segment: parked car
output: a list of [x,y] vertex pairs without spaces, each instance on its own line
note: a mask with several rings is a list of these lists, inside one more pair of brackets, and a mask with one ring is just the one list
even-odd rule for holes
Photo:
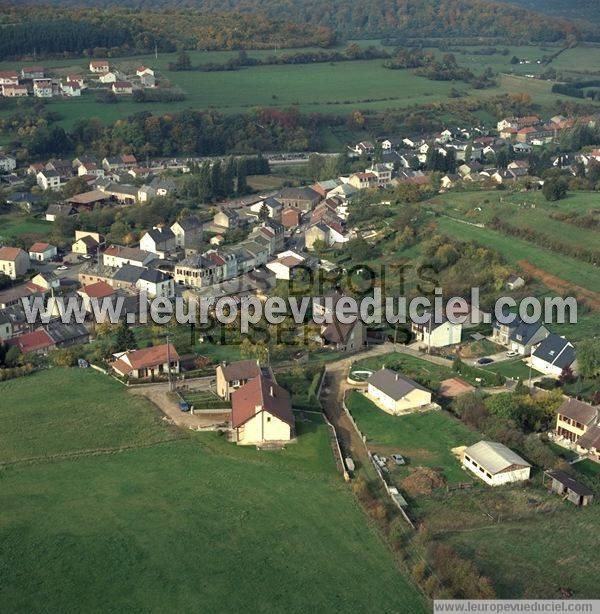
[[58,270],[63,271],[68,269],[69,268],[65,265],[62,265],[58,266],[56,270]]
[[518,356],[518,352],[513,350],[510,350],[506,352],[506,356],[509,357],[514,357]]
[[183,401],[180,401],[179,404],[180,411],[185,412],[189,412],[190,410],[190,406],[187,402]]
[[397,465],[404,465],[406,461],[405,461],[404,457],[400,454],[392,454],[391,457],[396,464]]
[[491,358],[487,357],[482,357],[476,362],[479,364],[484,365],[493,363],[495,361]]

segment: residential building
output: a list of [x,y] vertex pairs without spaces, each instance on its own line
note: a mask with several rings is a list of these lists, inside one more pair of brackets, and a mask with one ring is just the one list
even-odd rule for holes
[[214,285],[226,280],[232,277],[231,267],[235,263],[236,257],[233,253],[221,253],[214,250],[210,250],[201,255],[196,254],[189,256],[175,265],[175,282],[191,288],[201,288]]
[[529,356],[533,348],[542,341],[550,334],[547,328],[541,322],[530,323],[526,323],[516,316],[510,324],[502,324],[498,322],[494,322],[492,332],[492,341],[507,348],[523,356]]
[[597,428],[599,420],[599,412],[598,408],[581,401],[571,398],[563,402],[557,410],[557,419],[554,434],[559,444],[565,443],[573,445],[578,449],[585,452],[586,448],[579,448],[581,438],[587,434],[590,430]]
[[240,222],[239,215],[235,210],[227,208],[221,208],[214,216],[213,221],[214,225],[225,229],[230,230],[234,229],[238,227]]
[[156,254],[148,251],[128,247],[111,245],[103,253],[103,265],[111,267],[120,267],[125,264],[129,264],[141,267],[147,266],[151,261],[156,259]]
[[531,358],[531,364],[532,368],[544,374],[559,377],[565,368],[570,368],[574,365],[576,357],[575,348],[568,340],[558,335],[551,333],[532,351]]
[[305,258],[292,250],[287,250],[278,254],[276,259],[266,264],[267,268],[275,273],[276,279],[289,281],[291,279],[292,271],[300,266],[305,262]]
[[0,172],[9,173],[16,169],[17,163],[15,158],[7,154],[0,152]]
[[133,94],[133,88],[132,84],[128,81],[115,81],[112,85],[112,89],[113,93],[118,95],[125,94]]
[[160,227],[154,227],[143,235],[140,241],[140,249],[149,252],[153,253],[164,259],[170,256],[176,249],[176,237],[174,233],[170,228]]
[[148,268],[143,271],[137,281],[136,286],[139,290],[147,293],[148,297],[152,299],[158,297],[173,298],[175,295],[174,281],[172,277],[156,269]]
[[105,60],[91,60],[89,66],[90,72],[98,74],[104,74],[108,73],[110,69],[109,62]]
[[53,222],[56,221],[57,217],[63,216],[65,217],[75,215],[78,213],[77,209],[71,205],[68,204],[54,203],[49,205],[45,213],[45,220]]
[[397,415],[414,412],[425,408],[431,404],[431,392],[411,379],[390,369],[384,368],[372,374],[367,381],[367,396],[372,400],[382,409],[390,414]]
[[72,246],[72,252],[79,255],[92,255],[96,253],[99,246],[99,242],[91,235],[84,235],[76,239]]
[[169,343],[148,348],[117,353],[113,355],[115,359],[110,366],[118,375],[135,379],[143,379],[164,376],[170,374],[177,374],[180,370],[180,358],[173,344]]
[[44,242],[35,242],[29,249],[29,259],[42,262],[46,262],[50,261],[57,256],[57,247]]
[[21,334],[8,340],[7,343],[11,346],[16,347],[24,354],[32,353],[41,354],[46,354],[50,350],[55,347],[55,342],[49,334],[43,327],[36,330]]
[[316,191],[309,187],[296,188],[290,187],[289,188],[285,188],[275,195],[275,198],[282,204],[284,208],[292,208],[304,212],[310,211],[318,204],[321,199],[321,195]]
[[527,480],[530,476],[531,465],[517,454],[501,443],[488,441],[481,441],[466,448],[463,454],[462,466],[470,471],[490,486],[495,486]]
[[2,95],[8,98],[23,97],[27,97],[29,93],[27,86],[23,85],[2,85],[1,87]]
[[10,70],[6,71],[0,71],[0,85],[5,86],[15,86],[19,84],[19,74],[15,71]]
[[348,323],[342,323],[334,316],[332,323],[321,325],[320,336],[322,341],[325,346],[337,351],[354,352],[364,347],[366,343],[366,327],[362,320],[358,317],[354,322]]
[[290,396],[288,392],[277,384],[274,379],[265,376],[261,373],[245,384],[233,393],[231,397],[232,406],[231,423],[236,443],[240,445],[282,445],[294,438],[294,419]]
[[301,213],[297,209],[289,208],[285,208],[282,212],[281,221],[284,228],[288,229],[292,229],[296,228],[300,225],[301,219]]
[[45,170],[38,172],[36,177],[37,181],[37,185],[44,191],[49,190],[59,190],[61,187],[61,176],[59,172],[52,170]]
[[218,395],[225,400],[230,400],[233,392],[261,373],[261,368],[257,360],[243,360],[230,363],[224,362],[217,366],[216,371],[216,390]]
[[175,236],[176,247],[181,248],[194,247],[200,244],[202,240],[203,230],[203,224],[197,216],[192,215],[178,220],[169,227]]
[[51,79],[33,79],[33,93],[35,97],[44,98],[49,98],[53,96],[53,84]]
[[378,185],[378,178],[376,174],[368,171],[364,172],[355,173],[350,176],[348,180],[348,184],[355,188],[359,190],[373,188]]
[[437,323],[432,315],[428,313],[428,320],[422,323],[411,322],[411,331],[415,336],[415,340],[422,343],[429,348],[433,347],[438,348],[453,345],[460,343],[462,334],[462,323],[458,322],[452,322],[444,317],[438,319]]
[[511,290],[515,290],[520,288],[524,286],[525,282],[524,278],[515,274],[511,274],[506,281],[506,285],[507,289]]
[[18,277],[25,274],[29,268],[30,263],[28,253],[17,247],[13,247],[5,246],[0,248],[0,272],[14,280]]

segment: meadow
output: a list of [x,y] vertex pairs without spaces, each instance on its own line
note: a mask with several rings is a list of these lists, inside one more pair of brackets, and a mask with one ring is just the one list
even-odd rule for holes
[[[16,463],[1,470],[3,503],[0,513],[2,586],[0,609],[12,612],[94,610],[167,611],[230,611],[237,609],[266,612],[348,609],[358,612],[426,612],[425,601],[406,578],[336,472],[326,427],[318,415],[298,424],[298,442],[277,453],[239,448],[214,433],[175,432],[157,420],[157,410],[108,378],[88,370],[52,370],[1,385],[0,415],[9,428],[2,431],[3,460],[17,460],[54,452],[78,453],[74,458]],[[119,453],[91,453],[89,449],[108,443],[130,445]]]

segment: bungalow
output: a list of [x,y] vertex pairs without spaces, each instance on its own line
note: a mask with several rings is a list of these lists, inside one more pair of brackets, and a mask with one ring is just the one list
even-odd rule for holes
[[39,327],[39,329],[19,335],[7,341],[9,346],[16,347],[24,354],[32,353],[41,354],[45,354],[55,346],[55,342],[45,329]]
[[202,241],[203,225],[198,216],[191,215],[180,219],[173,223],[170,228],[174,235],[176,247],[181,248],[197,246]]
[[367,381],[367,397],[374,401],[376,405],[388,413],[395,415],[410,413],[426,407],[431,404],[431,392],[411,379],[390,369],[383,368],[371,375]]
[[153,253],[164,259],[176,251],[176,236],[170,228],[160,227],[156,226],[144,234],[140,241],[140,249],[149,252]]
[[57,256],[57,247],[43,242],[35,242],[29,249],[29,258],[36,261],[45,262],[50,261]]
[[495,486],[527,480],[530,476],[531,465],[517,454],[501,443],[488,441],[481,441],[466,448],[463,454],[462,463],[463,468],[467,469],[491,486]]
[[172,277],[156,269],[148,268],[143,271],[136,283],[136,287],[141,291],[146,292],[149,298],[163,297],[166,298],[173,298],[175,295],[174,281]]
[[236,443],[240,445],[282,444],[291,440],[294,435],[294,417],[289,393],[272,379],[261,374],[252,379],[233,393],[231,397],[232,406],[231,423]]
[[156,254],[144,250],[128,247],[111,245],[103,252],[103,262],[104,266],[115,267],[120,267],[127,264],[143,267],[147,266],[151,261],[156,259]]
[[424,343],[429,348],[433,347],[438,348],[453,345],[460,343],[462,334],[462,322],[453,322],[444,317],[439,318],[437,323],[431,314],[428,314],[428,319],[422,323],[411,322],[411,331],[415,336],[416,341]]
[[114,94],[133,94],[133,88],[132,84],[128,81],[115,81],[112,85],[112,90]]
[[590,504],[593,499],[593,491],[583,484],[575,479],[571,474],[561,470],[556,469],[544,471],[543,483],[546,477],[550,479],[549,489],[563,498],[573,503],[577,506],[585,506]]
[[574,364],[576,356],[573,344],[568,341],[563,337],[552,333],[547,336],[537,347],[531,354],[531,364],[532,368],[547,375],[560,376],[565,368],[569,368]]
[[90,72],[98,74],[105,74],[109,72],[110,67],[108,61],[104,60],[92,60],[89,64],[89,68]]
[[363,348],[366,343],[366,328],[364,323],[358,317],[354,322],[348,323],[342,323],[334,316],[332,323],[321,325],[320,336],[324,346],[338,351],[353,352]]
[[0,248],[0,272],[14,280],[18,277],[26,273],[29,268],[29,257],[27,253],[18,247],[13,247],[5,246]]
[[216,391],[219,396],[226,400],[230,400],[233,392],[261,373],[261,368],[257,360],[243,360],[230,363],[224,362],[216,367]]
[[530,323],[526,323],[517,316],[510,324],[502,324],[496,321],[493,325],[491,340],[496,343],[523,356],[529,356],[533,348],[545,339],[550,333],[546,327],[540,322]]
[[110,363],[110,367],[120,376],[126,376],[135,379],[149,378],[164,375],[168,373],[178,374],[180,370],[180,358],[174,346],[170,343],[147,348],[113,354],[115,360]]

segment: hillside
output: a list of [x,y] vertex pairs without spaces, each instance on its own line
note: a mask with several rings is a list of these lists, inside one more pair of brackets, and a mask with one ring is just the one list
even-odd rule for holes
[[585,20],[600,23],[600,12],[597,0],[553,0],[550,3],[545,0],[504,0],[507,2],[518,5],[526,9],[558,17],[562,17],[573,20]]
[[[515,41],[552,41],[571,36],[591,38],[595,36],[594,28],[583,23],[575,24],[565,19],[540,15],[516,6],[481,0],[235,0],[123,0],[118,7],[136,8],[139,20],[144,15],[138,10],[179,10],[186,9],[190,19],[196,19],[194,11],[213,14],[251,14],[279,22],[288,22],[335,30],[342,38],[365,37],[405,37],[409,38],[438,37],[498,37]],[[104,0],[54,0],[54,4],[106,8],[107,4]],[[216,39],[220,36],[218,24],[212,29]],[[47,4],[49,1],[25,0],[35,4]],[[169,19],[160,19],[163,25],[169,29]]]

